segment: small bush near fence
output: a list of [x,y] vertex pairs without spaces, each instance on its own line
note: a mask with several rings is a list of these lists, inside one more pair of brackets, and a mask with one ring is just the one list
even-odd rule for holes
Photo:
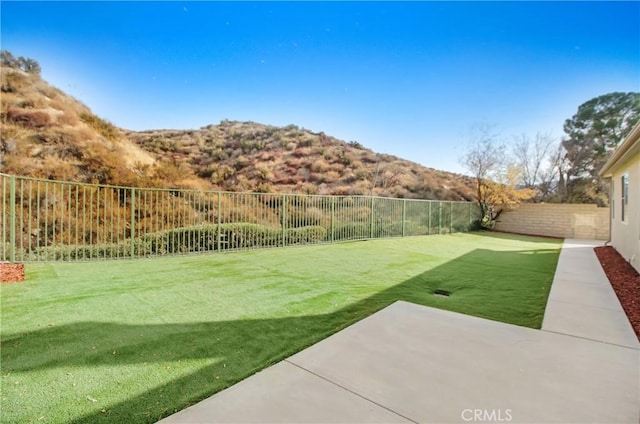
[[[220,239],[218,239],[218,226],[194,227],[181,228],[148,234],[127,242],[107,244],[81,245],[49,246],[40,248],[33,252],[27,260],[36,261],[67,261],[118,258],[128,258],[132,255],[139,257],[204,252],[220,250],[231,250],[282,246],[283,235],[281,231],[269,227],[248,223],[220,224]],[[320,226],[308,226],[284,230],[285,245],[297,245],[323,242],[327,242],[327,230]]]

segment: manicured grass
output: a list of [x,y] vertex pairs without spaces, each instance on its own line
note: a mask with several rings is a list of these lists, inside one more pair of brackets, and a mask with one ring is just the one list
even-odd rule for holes
[[[106,422],[121,423],[152,422],[200,400],[398,300],[408,301],[539,329],[561,244],[558,240],[480,233],[379,240],[329,245],[159,259],[89,263],[27,264],[27,282],[0,286],[2,326],[1,330],[2,422]],[[432,296],[436,288],[453,292],[449,298]]]

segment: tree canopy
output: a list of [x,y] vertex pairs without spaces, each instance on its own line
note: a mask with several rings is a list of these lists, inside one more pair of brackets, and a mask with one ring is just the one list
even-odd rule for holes
[[559,170],[559,196],[561,201],[607,204],[607,187],[597,174],[612,152],[640,119],[640,93],[630,92],[615,92],[596,97],[580,105],[575,115],[565,121],[563,129],[566,135],[562,142],[565,154]]
[[505,206],[511,206],[523,201],[579,203],[594,203],[604,206],[608,205],[608,186],[597,174],[614,150],[640,120],[640,93],[630,92],[614,92],[593,98],[580,105],[576,113],[564,122],[565,137],[559,142],[549,134],[539,132],[533,137],[526,134],[514,137],[510,147],[489,127],[482,125],[474,129],[472,139],[460,161],[475,179],[476,198],[485,217],[484,223],[488,225]]

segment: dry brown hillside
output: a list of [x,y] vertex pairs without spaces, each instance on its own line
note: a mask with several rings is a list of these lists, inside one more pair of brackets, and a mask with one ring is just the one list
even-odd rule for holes
[[225,121],[196,130],[156,130],[137,132],[120,129],[93,114],[87,106],[41,79],[38,71],[26,71],[16,64],[6,60],[8,52],[4,52],[1,70],[1,117],[0,172],[61,180],[105,183],[105,184],[269,192],[298,192],[324,194],[372,194],[384,196],[452,200],[472,200],[472,183],[467,177],[432,169],[389,155],[376,153],[355,142],[347,143],[322,133],[316,133],[291,125],[282,128],[250,122]]

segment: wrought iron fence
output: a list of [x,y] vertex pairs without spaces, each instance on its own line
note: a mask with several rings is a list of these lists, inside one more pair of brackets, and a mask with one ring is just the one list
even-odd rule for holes
[[481,216],[475,203],[387,198],[368,196],[332,196],[293,194],[215,192],[187,190],[123,187],[54,181],[0,174],[0,189],[2,196],[0,215],[0,260],[11,262],[50,261],[75,261],[130,258],[203,252],[262,248],[304,244],[328,243],[352,240],[451,233],[470,230]]

